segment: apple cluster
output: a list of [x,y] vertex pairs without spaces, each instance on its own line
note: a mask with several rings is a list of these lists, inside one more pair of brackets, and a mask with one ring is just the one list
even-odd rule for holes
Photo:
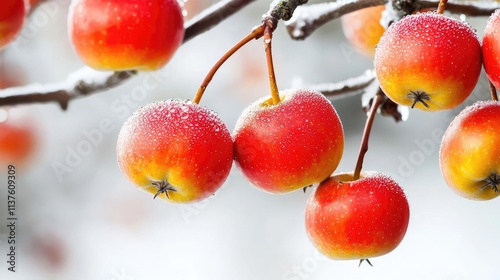
[[498,10],[488,18],[482,45],[473,29],[465,22],[434,12],[421,13],[408,16],[390,26],[380,39],[375,51],[374,66],[381,88],[388,97],[397,104],[414,107],[427,111],[438,111],[454,108],[466,100],[472,92],[478,81],[483,63],[487,75],[492,85],[492,95],[494,100],[489,102],[480,102],[462,111],[450,125],[443,137],[440,152],[440,167],[446,183],[461,196],[476,200],[487,200],[499,196],[498,184],[500,184],[500,158],[497,147],[500,143],[500,139],[494,131],[500,115],[499,106],[495,88],[500,87],[500,11]]
[[[332,103],[319,92],[306,89],[291,89],[279,92],[274,80],[271,84],[271,98],[265,97],[254,102],[243,111],[232,133],[215,112],[199,104],[199,99],[189,100],[176,99],[153,102],[139,109],[124,124],[117,139],[117,156],[119,167],[128,180],[154,197],[175,203],[192,203],[201,201],[215,194],[225,182],[234,163],[251,185],[269,194],[284,194],[313,187],[305,208],[305,228],[310,239],[320,252],[333,259],[356,259],[365,260],[391,252],[400,244],[408,228],[410,211],[407,197],[399,184],[383,173],[361,171],[361,164],[354,172],[335,173],[342,158],[344,147],[344,133],[341,121]],[[434,12],[412,14],[390,25],[386,30],[380,23],[383,5],[349,14],[342,19],[344,33],[356,48],[374,60],[374,68],[382,93],[398,105],[429,111],[439,111],[454,108],[465,101],[477,84],[483,64],[493,87],[500,87],[500,10],[493,14],[487,24],[482,45],[475,31],[465,22]],[[183,40],[185,32],[182,11],[176,0],[125,1],[121,0],[75,0],[71,2],[68,19],[68,32],[75,51],[84,63],[97,70],[123,71],[128,70],[151,71],[160,69],[171,59]],[[440,166],[446,183],[459,194],[470,199],[487,200],[500,195],[500,152],[496,148],[500,141],[496,128],[500,126],[500,102],[479,102],[461,112],[451,124],[443,137],[440,152]],[[0,9],[0,48],[11,42],[21,28],[26,12],[24,0],[7,0],[8,13]],[[270,43],[275,26],[270,27],[265,20],[263,25],[253,30],[247,40],[265,37],[267,60],[272,62]],[[272,69],[269,77],[275,77]]]
[[[216,193],[226,180],[234,162],[247,180],[258,189],[271,194],[284,194],[316,185],[306,205],[306,228],[312,242],[326,255],[335,259],[365,259],[388,253],[398,246],[406,232],[409,220],[408,202],[401,187],[388,176],[376,173],[348,174],[334,174],[344,151],[344,134],[341,121],[332,103],[319,92],[303,89],[291,89],[280,92],[271,98],[263,98],[249,105],[242,113],[232,134],[215,112],[198,104],[200,100],[168,100],[151,103],[139,109],[123,125],[117,141],[117,159],[121,171],[135,185],[156,197],[175,203],[188,203],[199,202]],[[95,69],[119,71],[128,70],[157,70],[168,62],[182,42],[184,33],[182,12],[176,0],[123,1],[111,0],[74,0],[70,7],[68,26],[71,41],[76,52],[83,62]],[[254,37],[264,34],[266,29],[262,26],[252,32]]]
[[222,186],[230,171],[233,161],[250,183],[262,191],[273,194],[283,194],[320,184],[311,194],[306,207],[306,228],[311,240],[323,254],[335,259],[365,259],[388,253],[398,246],[406,232],[409,220],[409,205],[402,188],[390,177],[377,173],[363,173],[356,180],[352,174],[332,174],[340,162],[344,146],[344,134],[340,119],[331,103],[319,92],[301,89],[281,91],[279,104],[273,104],[271,98],[263,98],[249,105],[242,113],[232,134],[215,112],[191,101],[171,100],[154,102],[139,109],[125,122],[118,136],[117,156],[120,169],[131,182],[157,197],[176,203],[198,202],[212,195]]

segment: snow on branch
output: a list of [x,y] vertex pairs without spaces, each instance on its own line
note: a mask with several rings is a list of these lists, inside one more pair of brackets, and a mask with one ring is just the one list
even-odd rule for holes
[[63,110],[67,109],[69,101],[74,98],[85,96],[112,88],[117,86],[136,74],[136,71],[122,71],[118,72],[108,71],[97,71],[88,67],[84,67],[69,75],[65,81],[49,85],[31,84],[26,86],[9,88],[0,91],[0,106],[14,105],[32,103],[38,103],[57,102]]
[[[47,85],[33,84],[25,86],[8,88],[0,91],[0,106],[40,103],[57,102],[63,110],[67,109],[69,101],[76,98],[83,97],[96,93],[108,90],[121,84],[135,75],[137,71],[100,71],[94,70],[88,67],[84,67],[69,75],[67,79],[63,82]],[[255,0],[223,0],[203,11],[197,16],[185,24],[185,34],[183,43],[209,30]]]
[[243,8],[256,0],[222,0],[203,11],[186,23],[186,27],[184,39],[184,43],[193,38],[207,31]]
[[[364,8],[386,4],[389,0],[340,0],[338,1],[298,7],[293,16],[286,24],[289,34],[293,39],[302,40],[306,38],[323,25],[348,13]],[[452,2],[447,2],[446,9],[447,12],[458,14],[464,14],[470,16],[490,16],[495,10],[500,8],[500,2],[495,1],[489,2],[484,1],[472,2]],[[435,8],[439,5],[439,0],[415,0],[412,5],[414,10],[419,10],[431,8]]]
[[366,70],[362,75],[345,80],[340,82],[334,83],[325,83],[307,86],[307,88],[311,90],[315,90],[320,92],[328,98],[333,99],[351,96],[363,92],[375,79],[375,74],[373,70]]
[[305,39],[317,29],[323,25],[345,14],[364,8],[385,4],[388,0],[339,0],[339,1],[303,6],[297,8],[293,16],[289,21],[285,23],[290,36],[294,39],[301,40]]
[[[495,10],[500,8],[500,2],[496,1],[466,1],[456,2],[450,1],[446,3],[446,11],[451,13],[458,14],[463,14],[469,16],[490,16]],[[436,8],[439,2],[440,1],[434,0],[417,0],[416,3],[418,9]]]

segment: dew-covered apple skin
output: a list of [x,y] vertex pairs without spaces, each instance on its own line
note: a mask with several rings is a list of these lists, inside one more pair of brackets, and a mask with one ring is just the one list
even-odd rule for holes
[[15,38],[21,31],[25,16],[26,11],[25,0],[2,0],[0,4],[0,50],[2,49],[15,39]]
[[488,185],[487,179],[494,174],[500,175],[500,103],[496,101],[478,101],[477,103],[464,109],[450,124],[445,133],[442,140],[439,154],[440,158],[440,168],[445,181],[450,188],[463,197],[474,200],[488,200],[498,197],[500,193],[494,189],[492,185]]
[[308,200],[305,212],[306,216],[305,221],[308,236],[317,249],[323,254],[333,259],[341,260],[364,259],[380,256],[389,253],[399,245],[405,235],[409,222],[410,211],[408,202],[405,194],[401,187],[390,177],[381,173],[369,172],[364,172],[358,180],[353,180],[353,173],[346,173],[335,175],[322,182],[311,194]]
[[139,187],[153,194],[157,194],[159,188],[152,183],[166,181],[177,191],[168,191],[168,195],[162,192],[159,197],[174,202],[183,203],[200,201],[215,193],[225,181],[231,169],[233,158],[233,143],[230,133],[225,125],[215,113],[204,107],[187,101],[173,100],[166,100],[152,103],[141,108],[132,115],[123,126],[118,137],[117,148],[117,158],[121,170],[129,180]]
[[344,139],[343,128],[339,117],[329,100],[319,93],[312,91],[300,89],[296,90],[288,90],[281,93],[280,97],[282,101],[276,105],[271,105],[268,98],[263,98],[255,102],[246,108],[238,120],[234,132],[235,161],[237,166],[252,184],[262,190],[270,193],[279,194],[290,192],[314,183],[318,183],[330,176],[338,165],[342,156],[344,145]]
[[484,34],[482,48],[483,59],[484,63],[484,67],[489,79],[497,89],[500,89],[500,9],[495,11],[490,17],[487,22]]
[[412,106],[414,101],[413,94],[426,93],[429,97],[423,100],[429,107],[425,106],[423,102],[416,102],[415,107],[427,111],[436,111],[454,108],[465,100],[471,93],[478,81],[482,65],[481,46],[475,31],[464,22],[439,14],[429,12],[410,15],[391,25],[381,39],[376,49],[374,63],[376,74],[382,89],[390,99],[401,105]]
[[184,33],[182,10],[176,0],[73,0],[69,12],[68,27],[70,38],[76,52],[83,62],[93,68],[100,70],[156,70],[162,68],[172,57],[182,42]]

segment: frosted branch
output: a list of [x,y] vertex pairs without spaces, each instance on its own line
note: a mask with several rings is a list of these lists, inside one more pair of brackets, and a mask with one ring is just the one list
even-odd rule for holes
[[286,24],[287,30],[292,38],[298,40],[302,40],[306,38],[321,26],[345,14],[364,8],[385,4],[388,1],[380,0],[348,0],[346,1],[340,1],[303,6],[297,8],[293,16]]
[[[292,18],[286,24],[289,34],[293,39],[302,40],[306,38],[323,25],[344,15],[351,12],[368,7],[387,4],[388,0],[341,0],[339,1],[298,7]],[[446,11],[451,13],[468,15],[469,16],[490,16],[495,10],[500,8],[500,2],[495,1],[489,2],[483,1],[472,2],[447,2]],[[415,0],[412,5],[412,10],[414,11],[431,8],[437,8],[439,0]]]
[[375,79],[375,74],[373,70],[367,70],[366,72],[359,76],[348,79],[340,82],[334,83],[326,83],[307,86],[308,89],[315,90],[320,92],[329,98],[334,99],[352,96],[360,93],[364,91]]

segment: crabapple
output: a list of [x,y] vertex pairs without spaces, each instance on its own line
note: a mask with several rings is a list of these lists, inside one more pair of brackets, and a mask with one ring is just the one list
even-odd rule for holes
[[2,0],[0,7],[0,50],[14,40],[16,36],[20,33],[24,20],[26,12],[25,0]]
[[341,17],[341,22],[343,31],[347,39],[355,48],[359,52],[368,57],[372,58],[374,54],[376,46],[385,30],[385,29],[380,23],[382,13],[385,9],[385,5],[376,6],[362,9],[354,12],[349,13]]
[[128,119],[120,130],[117,143],[117,157],[120,169],[128,179],[142,189],[171,202],[183,203],[200,201],[215,193],[225,181],[230,171],[233,160],[233,143],[230,133],[225,125],[215,113],[202,106],[188,101],[172,100],[153,102],[141,108]]
[[235,161],[237,166],[251,183],[260,189],[270,193],[280,194],[296,190],[328,178],[338,165],[342,156],[344,145],[344,137],[342,124],[332,104],[321,94],[314,91],[298,89],[284,91],[280,95],[281,102],[274,106],[269,98],[263,98],[255,102],[246,108],[239,118],[234,131],[234,141]]
[[491,15],[487,22],[483,39],[482,50],[484,65],[485,70],[490,80],[497,89],[500,89],[500,59],[499,55],[500,51],[500,10],[496,10],[496,12]]
[[76,0],[71,3],[69,14],[68,28],[71,41],[78,56],[90,67],[100,70],[157,70],[164,66],[171,58],[182,42],[184,34],[183,19],[181,8],[176,0]]
[[322,182],[311,194],[307,202],[305,213],[305,223],[308,236],[317,249],[323,254],[333,259],[343,260],[371,258],[389,253],[399,245],[406,233],[409,221],[409,205],[403,189],[390,177],[381,173],[369,172],[362,172],[359,179],[353,180],[353,173],[344,173],[335,175]]
[[382,37],[376,49],[374,63],[376,75],[385,94],[396,103],[417,108],[428,111],[435,111],[449,109],[455,107],[464,101],[471,93],[478,81],[482,65],[481,48],[476,32],[466,23],[440,14],[429,12],[410,15],[391,25]]
[[36,144],[36,133],[28,113],[20,108],[10,108],[6,109],[0,108],[0,164],[11,164],[22,165],[28,162],[35,150]]
[[500,183],[500,150],[498,147],[500,144],[500,135],[497,130],[500,126],[500,103],[496,101],[479,101],[473,105],[466,108],[451,122],[442,139],[439,155],[440,161],[440,168],[445,181],[450,188],[463,197],[475,200],[487,200],[492,199],[500,195],[498,188]]

